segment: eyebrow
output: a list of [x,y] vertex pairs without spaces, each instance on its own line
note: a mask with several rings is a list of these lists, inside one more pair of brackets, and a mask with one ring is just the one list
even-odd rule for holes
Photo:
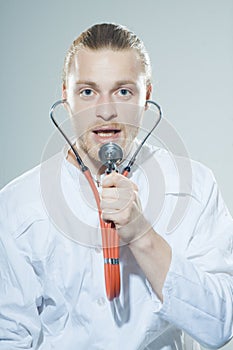
[[88,85],[97,87],[98,85],[94,82],[86,80],[78,80],[80,81],[76,81],[76,85]]
[[[76,85],[87,85],[92,86],[96,88],[98,88],[98,84],[95,83],[95,82],[87,80],[80,80],[76,82]],[[126,85],[130,84],[131,85],[135,85],[136,87],[137,83],[131,80],[119,80],[121,81],[116,81],[114,85],[117,86]]]

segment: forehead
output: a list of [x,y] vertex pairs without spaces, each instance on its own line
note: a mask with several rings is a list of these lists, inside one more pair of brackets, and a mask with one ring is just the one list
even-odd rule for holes
[[134,79],[136,80],[140,77],[145,75],[144,69],[139,56],[135,49],[120,50],[104,49],[95,50],[85,49],[80,49],[74,56],[72,60],[69,72],[69,77],[76,76],[76,79],[90,79],[111,77],[115,78],[116,76],[121,79]]

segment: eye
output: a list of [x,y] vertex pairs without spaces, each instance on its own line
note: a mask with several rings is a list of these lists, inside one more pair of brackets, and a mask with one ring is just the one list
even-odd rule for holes
[[81,91],[80,94],[81,96],[88,97],[93,95],[93,91],[90,89],[85,89]]
[[125,89],[121,89],[118,91],[119,95],[127,97],[133,94],[129,91],[131,90]]

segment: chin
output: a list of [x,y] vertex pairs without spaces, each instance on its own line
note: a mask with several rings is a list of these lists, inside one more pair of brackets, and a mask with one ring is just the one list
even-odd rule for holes
[[113,142],[117,144],[122,148],[123,152],[124,158],[126,158],[130,152],[132,148],[133,143],[138,133],[132,132],[128,138],[120,138],[117,140],[106,139],[105,142],[97,143],[92,140],[88,139],[88,137],[86,138],[80,138],[78,144],[78,148],[84,153],[83,156],[84,158],[87,157],[97,162],[100,162],[98,153],[101,146],[106,143]]

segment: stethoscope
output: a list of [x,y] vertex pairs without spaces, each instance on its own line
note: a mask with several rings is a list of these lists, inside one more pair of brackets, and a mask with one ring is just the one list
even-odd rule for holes
[[[102,238],[102,243],[104,262],[104,269],[106,293],[108,298],[110,301],[119,296],[120,292],[120,276],[119,253],[119,237],[116,230],[114,222],[105,222],[102,218],[102,214],[100,204],[100,196],[90,171],[88,167],[83,162],[77,150],[64,132],[58,124],[54,117],[54,112],[57,106],[64,104],[68,104],[67,100],[57,100],[52,106],[50,110],[50,117],[56,127],[66,140],[73,152],[80,168],[87,180],[93,192],[97,205]],[[123,158],[123,152],[120,146],[113,142],[109,142],[104,144],[100,147],[98,155],[102,164],[106,166],[106,175],[114,171],[118,171],[117,167]],[[159,117],[149,132],[140,143],[133,155],[126,166],[121,173],[123,176],[127,177],[130,172],[132,167],[135,162],[136,158],[142,147],[162,119],[162,109],[157,103],[151,100],[147,100],[145,104],[152,104],[159,110]]]

